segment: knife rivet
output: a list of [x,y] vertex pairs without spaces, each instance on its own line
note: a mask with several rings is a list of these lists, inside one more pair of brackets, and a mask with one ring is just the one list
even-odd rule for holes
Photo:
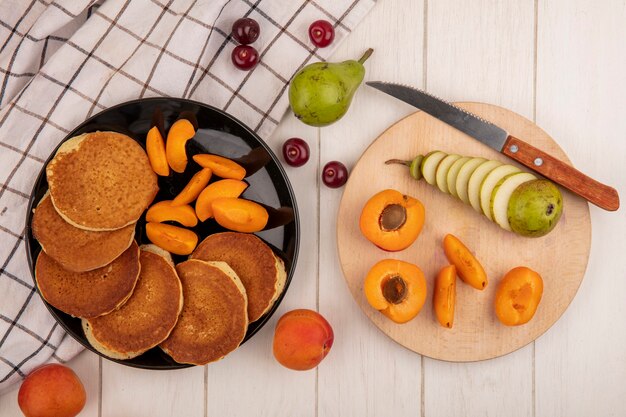
[[517,145],[511,145],[510,148],[510,152],[515,153],[517,153],[519,149]]
[[534,165],[537,166],[541,166],[543,163],[543,159],[541,158],[536,158],[534,161]]

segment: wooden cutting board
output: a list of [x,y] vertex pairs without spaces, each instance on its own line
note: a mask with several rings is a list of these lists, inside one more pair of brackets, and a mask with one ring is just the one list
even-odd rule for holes
[[[341,201],[337,223],[338,250],[343,273],[354,298],[366,315],[384,333],[400,344],[420,354],[436,359],[459,362],[485,360],[512,352],[535,340],[556,322],[573,299],[583,278],[590,252],[591,228],[589,209],[586,201],[563,189],[564,209],[560,222],[552,232],[542,238],[525,238],[504,230],[456,198],[443,193],[423,180],[417,181],[410,177],[408,169],[401,165],[384,165],[385,160],[395,158],[408,160],[435,149],[467,156],[480,156],[512,164],[511,160],[481,143],[422,112],[417,112],[394,124],[376,139],[363,154],[352,171]],[[407,324],[396,324],[369,306],[363,292],[363,279],[372,265],[385,258],[395,258],[416,264],[422,269],[427,279],[428,293],[426,303],[418,316]],[[403,251],[393,253],[380,250],[361,235],[358,224],[362,207],[372,195],[389,187],[419,199],[426,208],[425,225],[416,242]],[[450,329],[441,327],[434,316],[432,302],[434,279],[440,269],[449,264],[442,250],[442,238],[449,233],[454,234],[466,244],[485,268],[490,282],[484,291],[478,291],[458,280],[454,327]],[[533,319],[525,325],[513,327],[503,326],[496,318],[493,306],[496,288],[503,275],[515,266],[526,266],[538,272],[544,279],[543,298]],[[532,122],[509,110],[493,105],[478,103],[456,103],[462,107],[502,127],[512,134],[568,163],[569,159],[553,139]]]

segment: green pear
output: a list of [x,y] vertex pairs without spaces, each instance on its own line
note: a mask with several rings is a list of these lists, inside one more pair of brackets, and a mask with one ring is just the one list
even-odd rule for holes
[[509,224],[512,230],[518,234],[530,237],[538,237],[543,236],[550,232],[556,225],[561,216],[563,202],[561,194],[558,188],[551,182],[547,180],[532,180],[524,183],[518,186],[511,195],[508,205],[507,212]]
[[290,106],[296,117],[306,124],[319,127],[325,126],[335,122],[345,115],[351,103],[354,94],[363,80],[365,73],[364,63],[374,50],[370,48],[365,53],[358,61],[352,60],[336,63],[319,62],[307,65],[295,74],[290,84],[289,93]]

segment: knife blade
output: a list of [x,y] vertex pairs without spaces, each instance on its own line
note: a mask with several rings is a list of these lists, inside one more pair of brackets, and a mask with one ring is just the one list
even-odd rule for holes
[[415,107],[472,137],[501,153],[535,171],[586,199],[599,207],[609,211],[616,211],[619,207],[619,196],[616,190],[591,178],[567,164],[531,145],[526,142],[511,135],[505,130],[482,118],[426,92],[412,87],[398,84],[376,81],[371,81],[366,84]]

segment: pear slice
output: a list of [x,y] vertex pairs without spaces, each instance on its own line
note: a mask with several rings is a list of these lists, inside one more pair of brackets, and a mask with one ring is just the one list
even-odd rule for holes
[[441,151],[435,151],[426,155],[421,164],[421,168],[422,174],[427,183],[431,185],[435,185],[436,171],[439,164],[448,154]]
[[439,189],[444,193],[448,193],[447,179],[447,175],[452,164],[456,161],[461,158],[461,155],[451,154],[442,159],[437,168],[436,173],[436,184]]
[[455,186],[458,199],[459,197],[464,203],[468,204],[470,203],[469,199],[468,190],[469,180],[474,171],[476,170],[479,165],[486,161],[486,159],[478,157],[474,157],[469,160],[462,165],[457,176]]
[[461,168],[465,163],[471,159],[471,157],[462,157],[454,162],[450,168],[446,177],[447,187],[450,194],[455,197],[458,197],[458,195],[456,187],[456,183],[457,177]]
[[481,213],[480,198],[480,187],[485,177],[493,170],[502,164],[501,162],[493,160],[487,160],[479,165],[470,176],[468,183],[468,198],[471,205],[477,212]]
[[522,172],[517,172],[506,176],[497,183],[492,192],[490,200],[490,210],[492,219],[501,227],[506,230],[511,231],[508,218],[508,206],[510,198],[517,187],[529,181],[537,179],[533,174]]
[[493,190],[500,180],[513,173],[520,172],[519,168],[512,165],[501,165],[490,172],[484,179],[480,188],[480,205],[483,213],[489,220],[493,220],[491,216],[490,204],[491,196]]

